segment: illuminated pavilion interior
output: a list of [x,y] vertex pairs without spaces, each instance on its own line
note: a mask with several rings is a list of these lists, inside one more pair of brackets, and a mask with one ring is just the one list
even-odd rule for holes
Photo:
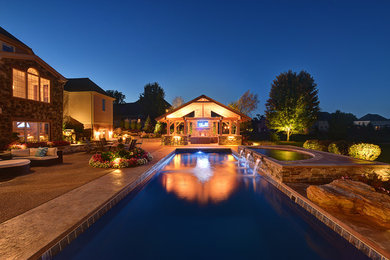
[[198,97],[167,113],[157,118],[157,122],[167,123],[167,133],[163,137],[163,143],[166,145],[185,145],[189,143],[194,144],[204,144],[217,143],[223,145],[240,145],[242,141],[242,137],[240,134],[240,123],[251,120],[251,118],[220,103],[204,95]]

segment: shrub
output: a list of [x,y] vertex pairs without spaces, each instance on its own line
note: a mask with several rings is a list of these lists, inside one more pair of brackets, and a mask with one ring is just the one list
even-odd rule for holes
[[322,151],[327,151],[328,149],[329,141],[323,141],[312,139],[314,140],[306,140],[304,144],[303,143],[303,148],[315,150]]
[[350,147],[349,150],[349,155],[354,158],[359,159],[369,160],[372,161],[378,158],[381,153],[381,150],[379,146],[374,144],[364,143],[358,143],[360,144],[355,144]]
[[335,142],[332,142],[328,147],[328,152],[341,155],[348,155],[349,144],[345,141],[339,141]]

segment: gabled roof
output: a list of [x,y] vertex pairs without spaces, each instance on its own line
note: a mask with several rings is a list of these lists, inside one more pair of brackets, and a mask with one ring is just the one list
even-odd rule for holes
[[242,117],[242,121],[248,121],[252,119],[246,115],[227,106],[205,95],[202,95],[180,106],[165,114],[161,116],[156,118],[157,121],[162,119],[166,117],[171,114],[172,114],[181,109],[193,103],[201,101],[206,102],[212,102],[234,113]]
[[109,96],[105,91],[91,80],[88,78],[73,78],[69,79],[66,80],[68,80],[64,87],[64,91],[74,92],[93,91],[104,95]]
[[389,119],[384,118],[384,117],[377,114],[366,114],[366,115],[362,117],[357,121],[386,121]]
[[15,42],[19,43],[20,44],[24,47],[30,50],[31,51],[32,51],[30,47],[29,47],[17,38],[10,33],[0,26],[0,34],[10,39]]

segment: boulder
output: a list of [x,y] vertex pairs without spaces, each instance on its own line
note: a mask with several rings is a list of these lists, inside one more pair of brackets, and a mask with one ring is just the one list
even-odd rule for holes
[[316,204],[331,211],[341,211],[348,214],[358,214],[368,216],[375,222],[380,225],[385,227],[390,228],[390,196],[376,192],[374,188],[364,183],[350,180],[343,180],[339,179],[325,185],[320,185],[318,186],[312,185],[307,188],[307,197]]

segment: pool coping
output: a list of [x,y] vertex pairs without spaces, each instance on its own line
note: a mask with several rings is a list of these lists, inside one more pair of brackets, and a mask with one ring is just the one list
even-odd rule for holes
[[[300,206],[308,212],[342,237],[359,250],[365,254],[372,259],[385,260],[390,260],[390,252],[388,252],[379,247],[376,243],[365,237],[356,231],[348,225],[327,212],[323,209],[315,204],[293,189],[282,182],[278,180],[271,175],[267,174],[263,169],[259,168],[255,171],[261,172],[260,176],[261,176],[275,187],[286,195],[294,202]],[[236,152],[232,151],[233,154],[239,157],[242,157]]]

